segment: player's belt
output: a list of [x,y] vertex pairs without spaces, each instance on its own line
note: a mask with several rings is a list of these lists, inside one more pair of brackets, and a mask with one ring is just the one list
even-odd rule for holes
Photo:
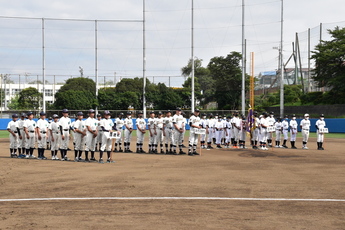
[[39,132],[45,134],[47,132],[44,131]]
[[216,131],[221,131],[223,129],[221,128],[216,128],[215,127]]
[[30,133],[34,133],[34,131],[29,131]]
[[56,134],[61,134],[58,132],[56,132]]
[[17,133],[17,131],[14,131],[12,132]]
[[69,129],[63,129],[63,131],[69,131]]
[[302,130],[309,131],[309,129],[308,129],[304,129]]
[[287,130],[289,129],[285,129],[283,130]]
[[102,130],[105,132],[109,132],[109,130]]

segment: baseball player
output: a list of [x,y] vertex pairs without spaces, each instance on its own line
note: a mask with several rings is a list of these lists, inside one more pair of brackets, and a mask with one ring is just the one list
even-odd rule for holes
[[282,127],[284,139],[282,147],[285,148],[289,148],[286,145],[286,143],[288,139],[288,130],[289,128],[288,115],[285,115],[285,119],[282,122]]
[[318,146],[317,150],[324,150],[323,146],[324,138],[324,133],[320,132],[320,128],[321,129],[325,128],[326,124],[324,120],[324,114],[320,114],[320,117],[318,121],[317,119],[315,126],[317,130],[317,148]]
[[[204,113],[203,112],[200,122],[201,129],[202,128],[206,129],[207,123],[208,122],[206,118],[206,114]],[[206,138],[206,132],[205,134],[201,134],[200,136],[200,140],[201,148],[204,149],[206,148],[205,144]]]
[[215,123],[214,126],[216,141],[215,140],[216,144],[216,145],[218,149],[222,148],[221,145],[221,140],[224,130],[224,124],[221,117],[216,116],[214,117],[218,117],[218,119]]
[[95,155],[94,157],[95,151],[96,143],[98,135],[98,121],[95,117],[95,110],[91,109],[88,112],[89,116],[86,120],[85,123],[86,129],[86,133],[85,152],[85,161],[87,162],[91,160],[89,160],[88,156],[88,152],[91,151],[91,157],[90,159],[94,159],[91,161],[95,161]]
[[124,140],[124,144],[125,152],[132,153],[132,151],[130,149],[131,136],[133,129],[133,123],[131,115],[133,113],[130,111],[127,112],[127,117],[124,121],[125,130],[124,135],[125,135]]
[[239,133],[239,144],[240,148],[246,149],[244,148],[246,148],[245,144],[247,131],[246,128],[247,120],[246,122],[246,118],[243,114],[242,116],[241,123],[241,129]]
[[234,133],[234,141],[233,148],[239,148],[237,144],[239,141],[239,133],[241,129],[241,125],[242,125],[240,117],[239,119],[239,114],[237,110],[234,114],[234,116],[232,120],[233,127]]
[[[171,112],[169,109],[167,112],[166,110],[166,115],[164,119],[164,124],[165,142],[166,154],[172,154],[173,152],[172,150],[174,141],[173,140],[173,126]],[[168,147],[170,147],[170,149],[168,152]]]
[[227,119],[225,125],[225,148],[230,148],[230,144],[232,136],[232,129],[231,116],[227,116]]
[[107,163],[114,163],[111,156],[112,144],[112,140],[110,137],[110,133],[112,133],[115,128],[113,121],[109,118],[111,118],[111,116],[110,112],[106,110],[105,112],[104,110],[104,119],[102,119],[101,123],[101,127],[103,131],[103,134],[102,145],[100,149],[100,156],[99,163],[104,163],[103,158],[103,152],[106,151],[107,153]]
[[26,139],[24,130],[24,126],[26,114],[24,113],[22,113],[19,120],[17,120],[18,124],[18,127],[20,132],[18,134],[19,138],[18,153],[19,153],[18,158],[24,158],[25,156],[25,143]]
[[290,138],[291,148],[293,149],[297,149],[297,147],[295,145],[296,138],[298,131],[297,129],[298,125],[296,120],[296,116],[297,115],[293,114],[289,124],[291,137]]
[[258,149],[257,145],[259,140],[260,124],[260,119],[258,118],[258,114],[255,110],[253,113],[253,124],[252,131],[251,136],[252,134],[251,144],[253,149]]
[[151,111],[150,114],[150,116],[148,120],[148,128],[150,136],[149,139],[149,153],[156,153],[156,148],[155,150],[156,142],[156,134],[157,136],[156,127],[156,120],[154,111]]
[[198,137],[199,135],[195,133],[196,130],[202,128],[200,119],[199,115],[200,113],[199,109],[195,109],[194,114],[190,117],[189,122],[190,128],[189,147],[188,155],[191,156],[198,155],[200,154],[196,152],[198,140]]
[[280,146],[281,139],[281,135],[283,131],[282,123],[282,119],[280,118],[278,118],[276,123],[274,124],[276,136],[275,141],[275,148],[282,148],[282,146]]
[[303,120],[301,120],[300,125],[301,131],[302,129],[301,133],[302,131],[303,142],[302,149],[308,149],[307,144],[309,136],[310,126],[309,114],[305,114]]
[[160,149],[160,153],[163,154],[164,154],[163,146],[164,136],[163,128],[164,120],[162,117],[162,113],[160,110],[157,115],[155,127],[156,127],[156,134],[155,138],[156,138],[155,145],[156,153],[157,153],[158,145],[159,143]]
[[77,114],[77,118],[73,126],[75,131],[75,147],[74,149],[75,153],[75,157],[74,161],[77,162],[82,161],[81,155],[82,157],[82,152],[84,151],[85,141],[86,132],[87,130],[85,125],[85,121],[83,121],[83,116],[84,116],[82,112],[78,112]]
[[267,138],[268,134],[267,132],[267,128],[269,125],[267,118],[267,113],[263,113],[262,115],[263,115],[260,121],[261,131],[260,149],[263,150],[268,150],[266,143],[267,145]]
[[[275,121],[276,123],[274,116],[274,112],[270,112],[270,114],[267,118],[269,128],[270,127],[274,127]],[[268,132],[267,142],[269,147],[272,147],[273,133],[274,132]]]
[[32,112],[28,112],[27,114],[27,118],[23,126],[24,128],[26,139],[27,137],[26,144],[26,158],[36,158],[33,154],[33,153],[35,146],[35,135],[36,123],[33,119],[33,114]]
[[[99,150],[102,144],[103,132],[101,128],[100,123],[102,119],[102,115],[101,114],[97,114],[96,118],[97,120],[97,129],[98,133],[96,141],[96,144],[95,151]],[[96,161],[96,159],[91,157],[90,160],[91,161]]]
[[46,144],[47,148],[45,149],[50,150],[51,148],[50,144],[51,142],[51,138],[49,130],[49,125],[50,127],[51,122],[53,122],[53,118],[51,117],[49,117],[48,120],[48,129],[47,136],[48,136],[46,140]]
[[46,118],[46,114],[45,112],[41,112],[40,114],[40,118],[37,122],[36,133],[37,133],[38,151],[38,159],[48,159],[44,156],[44,152],[46,148],[46,145],[48,137],[48,130],[49,124],[47,120],[44,118]]
[[17,123],[18,116],[17,114],[13,114],[12,116],[12,120],[8,123],[7,127],[7,131],[11,134],[9,135],[10,143],[10,157],[13,158],[17,158],[17,154],[16,154],[18,147],[19,141],[18,143],[18,138],[20,134],[20,131],[18,127],[18,121]]
[[143,146],[144,136],[146,132],[146,122],[144,118],[143,117],[143,113],[144,112],[140,111],[138,113],[138,118],[136,119],[137,133],[137,148],[136,153],[147,153],[143,150]]
[[207,142],[207,149],[213,149],[212,144],[211,146],[212,142],[212,139],[214,131],[214,127],[215,121],[213,118],[213,114],[211,113],[209,116],[209,118],[207,122],[206,121],[206,126]]
[[60,146],[61,158],[62,161],[68,160],[67,154],[68,146],[70,138],[71,120],[68,116],[68,109],[63,109],[62,112],[63,116],[60,118],[59,122],[60,126],[61,140]]
[[61,140],[61,136],[59,120],[59,116],[56,114],[54,114],[52,118],[53,118],[53,122],[51,122],[49,126],[50,137],[51,145],[50,143],[51,149],[52,160],[59,160],[58,156],[57,158],[57,153],[59,149]]
[[183,111],[182,110],[181,115],[182,115],[184,120],[183,123],[184,123],[183,130],[182,144],[182,148],[186,148],[186,147],[183,142],[184,142],[184,139],[186,131],[186,127],[188,123],[185,112]]
[[183,113],[182,112],[181,108],[177,108],[176,111],[175,115],[173,116],[172,121],[174,128],[174,138],[173,150],[175,155],[177,154],[176,149],[178,145],[179,149],[179,155],[186,154],[182,149],[182,143],[184,131],[185,123],[184,125],[185,120],[181,113]]
[[[123,133],[124,121],[123,117],[124,115],[121,111],[121,114],[120,112],[117,119],[116,117],[114,124],[115,122],[115,130],[120,132],[120,138],[115,140],[115,145],[114,152],[123,152],[122,147]],[[119,146],[119,150],[117,150],[117,146]]]

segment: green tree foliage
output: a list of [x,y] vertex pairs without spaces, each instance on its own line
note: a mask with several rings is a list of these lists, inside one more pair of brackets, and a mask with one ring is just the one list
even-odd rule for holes
[[[214,100],[215,86],[214,88],[215,80],[211,77],[209,69],[202,67],[202,59],[200,59],[196,58],[195,60],[194,58],[194,65],[195,73],[194,73],[196,85],[195,83],[195,89],[199,91],[200,93],[200,97],[198,97],[198,98],[203,106],[204,105]],[[188,77],[191,75],[192,69],[192,60],[190,59],[187,65],[181,69],[182,73],[183,76]],[[191,84],[192,83],[185,82],[186,85],[190,88]],[[189,81],[190,82],[191,81],[187,79],[187,81]]]
[[38,92],[39,91],[35,88],[31,87],[24,89],[17,95],[19,95],[18,100],[18,109],[27,110],[38,110],[41,104],[42,104],[43,94]]
[[96,89],[96,85],[93,80],[86,78],[80,77],[78,78],[69,78],[66,82],[55,95],[56,100],[54,104],[54,108],[56,109],[71,108],[77,110],[83,110],[95,107],[97,104],[96,96],[95,95]]
[[19,94],[16,94],[15,97],[11,98],[10,102],[7,105],[8,109],[11,110],[20,110],[19,101]]
[[241,101],[241,87],[242,81],[240,63],[242,57],[240,53],[236,52],[232,52],[225,57],[215,57],[211,59],[208,65],[208,68],[210,72],[210,75],[215,82],[214,85],[215,92],[214,97],[218,104],[219,109],[238,109]]
[[330,41],[323,41],[315,47],[316,51],[313,52],[312,58],[315,62],[315,66],[313,79],[317,82],[319,87],[330,87],[331,89],[329,93],[331,101],[327,103],[345,103],[345,28],[336,27],[334,30],[328,30],[333,39]]
[[156,99],[154,103],[154,109],[161,110],[171,109],[172,110],[183,105],[183,101],[181,95],[180,95],[178,90],[175,90],[166,86],[166,85],[162,83],[158,83],[157,87],[157,91],[158,93]]

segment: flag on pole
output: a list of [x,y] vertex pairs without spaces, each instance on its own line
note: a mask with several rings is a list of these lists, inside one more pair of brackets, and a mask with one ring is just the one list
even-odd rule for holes
[[253,127],[254,123],[253,110],[252,108],[249,108],[248,112],[247,121],[247,125],[246,129],[249,135],[250,134],[251,134]]

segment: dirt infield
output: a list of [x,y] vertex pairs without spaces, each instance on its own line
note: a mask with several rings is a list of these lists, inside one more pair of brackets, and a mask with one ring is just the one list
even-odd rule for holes
[[[315,139],[311,138],[309,144],[310,150],[272,149],[268,151],[247,149],[243,150],[236,149],[202,150],[202,156],[145,155],[129,153],[118,153],[114,155],[115,164],[106,164],[44,160],[12,159],[8,157],[8,141],[0,138],[0,192],[0,229],[344,229],[345,223],[345,159],[344,139],[327,139],[324,151],[317,151]],[[167,197],[159,199],[124,200],[110,199],[88,200],[4,201],[2,199],[43,198],[86,198],[88,197]],[[258,198],[269,198],[265,200],[251,200],[169,199],[169,197],[193,197]],[[338,199],[342,201],[320,201],[307,199]],[[287,198],[283,201],[269,200],[271,198]],[[288,199],[306,199],[296,201]],[[298,140],[299,148],[302,140]],[[69,152],[70,158],[74,154]]]

